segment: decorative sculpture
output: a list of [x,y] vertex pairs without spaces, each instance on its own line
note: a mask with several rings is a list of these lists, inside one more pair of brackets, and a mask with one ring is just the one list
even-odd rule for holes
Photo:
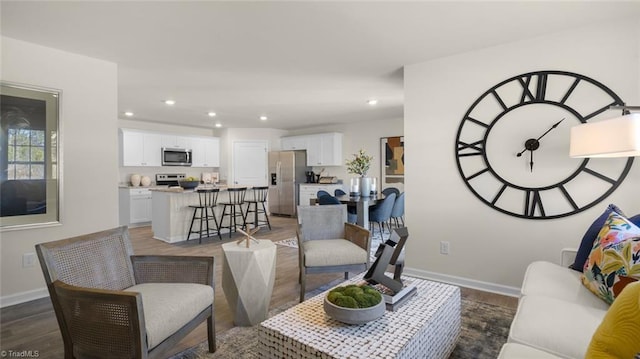
[[[387,241],[381,244],[376,251],[376,260],[366,273],[364,279],[372,285],[380,284],[386,287],[395,293],[400,292],[404,287],[401,276],[404,265],[404,259],[400,257],[402,251],[408,237],[408,231],[407,227],[401,227],[394,230]],[[393,278],[386,276],[385,272],[388,265],[394,265],[394,274]]]
[[252,229],[247,229],[247,231],[246,232],[240,229],[237,229],[238,232],[242,233],[245,237],[242,238],[237,241],[238,245],[239,244],[244,241],[246,241],[246,248],[249,248],[251,240],[256,241],[254,242],[259,243],[258,240],[253,237],[253,233],[254,235],[260,228],[261,227],[256,227]]

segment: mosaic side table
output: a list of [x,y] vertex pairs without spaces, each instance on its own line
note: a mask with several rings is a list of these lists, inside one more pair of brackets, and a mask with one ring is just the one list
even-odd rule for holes
[[[263,358],[412,358],[420,359],[429,358],[447,358],[453,350],[459,337],[461,321],[460,316],[461,304],[459,287],[415,278],[402,277],[416,284],[417,294],[394,312],[388,310],[383,317],[375,321],[362,325],[347,325],[331,319],[324,311],[322,305],[326,292],[309,299],[261,323],[259,329],[259,352]],[[362,281],[362,274],[347,282],[358,283]]]
[[268,310],[274,284],[276,263],[276,246],[271,240],[259,240],[258,243],[251,242],[249,249],[242,243],[230,242],[222,245],[224,257],[222,280],[222,286],[225,296],[234,315],[234,323],[239,326],[251,326],[259,323],[268,317]]

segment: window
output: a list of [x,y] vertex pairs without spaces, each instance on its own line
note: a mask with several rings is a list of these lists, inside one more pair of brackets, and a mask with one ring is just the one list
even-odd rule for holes
[[8,167],[7,178],[10,180],[35,179],[45,179],[45,140],[44,142],[45,131],[39,130],[12,128],[8,128]]
[[59,91],[33,88],[24,86],[2,83],[0,93],[0,226],[2,230],[36,225],[59,223],[58,125],[58,103],[60,95]]

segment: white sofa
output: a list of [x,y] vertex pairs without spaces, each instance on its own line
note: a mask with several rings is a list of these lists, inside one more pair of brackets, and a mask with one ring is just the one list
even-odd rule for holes
[[507,344],[503,346],[498,358],[540,358],[584,358],[593,334],[601,322],[609,306],[582,285],[579,272],[568,268],[575,258],[576,251],[567,249],[562,252],[561,265],[543,261],[535,261],[528,266],[524,279],[517,311],[511,326]]

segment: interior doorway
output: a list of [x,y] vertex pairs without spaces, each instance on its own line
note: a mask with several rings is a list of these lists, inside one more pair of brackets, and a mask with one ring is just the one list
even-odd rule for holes
[[267,186],[267,169],[268,143],[264,140],[238,140],[233,142],[232,164],[233,174],[232,185],[253,186]]

